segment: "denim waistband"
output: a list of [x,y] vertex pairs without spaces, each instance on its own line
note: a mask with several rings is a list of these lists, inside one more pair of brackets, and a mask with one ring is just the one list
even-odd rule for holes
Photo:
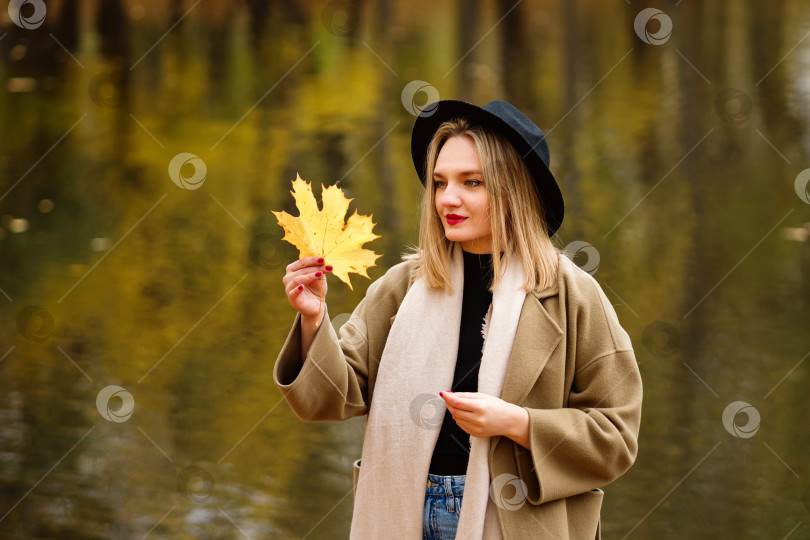
[[426,495],[440,495],[459,496],[463,495],[466,475],[449,475],[445,476],[432,474],[428,474],[426,485]]

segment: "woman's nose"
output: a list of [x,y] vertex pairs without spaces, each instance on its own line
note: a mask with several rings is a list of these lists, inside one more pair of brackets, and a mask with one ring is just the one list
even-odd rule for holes
[[454,188],[448,185],[442,192],[439,196],[440,198],[440,204],[445,207],[455,207],[460,205],[460,199],[455,192]]

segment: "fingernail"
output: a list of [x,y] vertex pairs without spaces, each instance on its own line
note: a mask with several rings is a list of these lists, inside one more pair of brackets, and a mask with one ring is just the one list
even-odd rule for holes
[[328,265],[324,268],[328,271],[332,271],[333,267],[330,265]]
[[315,273],[316,278],[317,277],[320,277],[322,273],[319,271]]
[[443,392],[441,391],[440,390],[439,394],[442,398],[443,396]]
[[316,261],[320,264],[324,262],[324,258],[318,258],[318,261]]
[[299,285],[298,289],[301,290],[303,290],[303,285]]

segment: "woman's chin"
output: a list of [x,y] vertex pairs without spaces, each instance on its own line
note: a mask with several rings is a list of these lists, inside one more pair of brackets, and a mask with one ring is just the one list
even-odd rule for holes
[[450,232],[446,232],[446,237],[448,241],[455,242],[459,242],[459,243],[468,241],[469,239],[465,236],[467,235],[460,235],[456,233],[455,234],[455,230]]

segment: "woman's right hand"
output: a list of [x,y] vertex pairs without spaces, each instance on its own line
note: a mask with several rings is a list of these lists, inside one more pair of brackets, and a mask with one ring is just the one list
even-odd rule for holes
[[286,267],[287,272],[283,278],[283,281],[288,299],[292,307],[298,311],[305,318],[313,319],[325,310],[320,302],[324,301],[327,290],[327,284],[324,274],[332,271],[332,266],[326,264],[322,257],[305,257],[290,264]]

